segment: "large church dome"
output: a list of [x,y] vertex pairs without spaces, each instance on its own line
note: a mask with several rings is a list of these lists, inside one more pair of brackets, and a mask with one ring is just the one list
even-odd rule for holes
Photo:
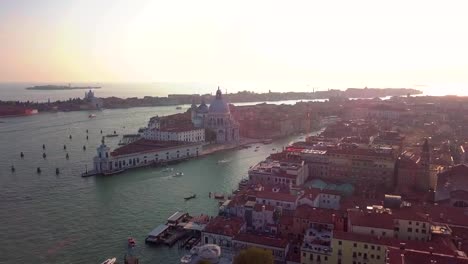
[[228,104],[223,100],[221,91],[218,86],[218,90],[217,90],[215,99],[212,101],[209,107],[209,112],[212,113],[220,113],[218,114],[228,113],[230,112]]

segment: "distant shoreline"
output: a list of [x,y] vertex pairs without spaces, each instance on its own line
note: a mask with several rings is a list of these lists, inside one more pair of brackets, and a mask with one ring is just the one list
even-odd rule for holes
[[69,86],[55,85],[46,85],[42,86],[36,86],[24,88],[27,90],[74,90],[101,89],[101,87],[99,86],[79,86],[75,87],[68,85]]

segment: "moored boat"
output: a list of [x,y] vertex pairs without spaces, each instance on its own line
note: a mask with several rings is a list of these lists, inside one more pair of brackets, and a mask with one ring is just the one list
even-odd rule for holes
[[115,264],[117,260],[116,258],[111,258],[109,259],[108,259],[101,263],[102,264]]
[[111,175],[117,174],[121,173],[125,171],[125,169],[119,169],[121,170],[109,171],[103,172],[102,174],[106,176]]

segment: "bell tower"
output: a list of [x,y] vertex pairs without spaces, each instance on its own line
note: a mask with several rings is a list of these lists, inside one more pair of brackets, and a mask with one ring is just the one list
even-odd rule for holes
[[420,163],[421,168],[420,172],[420,176],[418,180],[418,188],[422,191],[428,191],[431,186],[430,185],[430,177],[431,155],[431,151],[428,138],[425,138],[424,141],[422,148]]

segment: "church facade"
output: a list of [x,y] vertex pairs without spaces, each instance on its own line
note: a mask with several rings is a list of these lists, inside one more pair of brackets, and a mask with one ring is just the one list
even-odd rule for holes
[[198,107],[193,103],[190,110],[192,121],[195,127],[204,128],[211,131],[216,134],[216,143],[239,143],[239,125],[235,119],[231,115],[228,103],[224,99],[221,91],[218,86],[215,99],[210,103],[209,107],[205,104],[204,99]]

